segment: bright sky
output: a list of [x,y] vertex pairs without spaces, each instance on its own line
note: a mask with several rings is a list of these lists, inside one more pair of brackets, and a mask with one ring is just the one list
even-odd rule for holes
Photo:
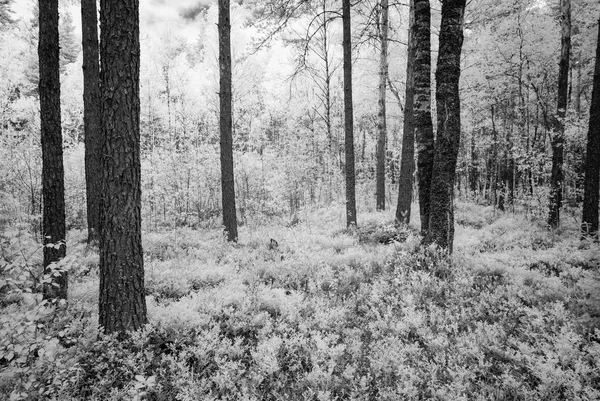
[[[186,14],[190,14],[194,9],[211,4],[215,0],[140,0],[140,19],[143,26],[150,27],[158,24],[165,25],[178,20],[178,24],[173,24],[182,36],[192,38],[196,36],[198,31],[191,20],[182,24],[180,16]],[[33,6],[38,0],[14,0],[12,7],[17,17],[22,18],[29,18]],[[79,4],[68,7],[77,30],[77,34],[79,34],[81,23]]]

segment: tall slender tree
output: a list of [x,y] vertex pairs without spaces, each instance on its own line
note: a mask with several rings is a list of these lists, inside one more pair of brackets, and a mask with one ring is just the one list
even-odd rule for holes
[[99,323],[106,333],[122,333],[138,329],[147,322],[147,312],[145,299],[143,254],[141,238],[141,175],[140,152],[140,110],[139,87],[140,55],[139,28],[139,0],[100,0],[100,38],[102,126],[103,142],[102,200],[100,220],[100,270]]
[[223,221],[228,241],[237,241],[238,236],[237,227],[233,158],[232,133],[232,70],[230,36],[231,27],[230,20],[230,0],[219,0],[218,5],[219,59],[220,83],[220,150],[222,197]]
[[98,22],[96,0],[81,0],[83,62],[83,71],[84,129],[85,151],[85,169],[87,208],[88,242],[98,241],[99,237],[99,222],[101,187],[101,176],[97,173],[101,168],[101,152],[102,146],[101,125],[99,59],[98,50]]
[[417,170],[421,227],[421,233],[426,234],[429,227],[431,181],[434,158],[434,139],[431,109],[431,56],[430,33],[431,16],[429,0],[414,0],[414,23],[413,27],[414,49],[414,102],[413,106],[414,114],[415,135],[417,144]]
[[379,84],[378,115],[378,133],[377,152],[376,175],[376,210],[385,210],[385,184],[386,150],[387,135],[386,112],[386,91],[388,75],[388,39],[389,9],[388,0],[380,0],[380,46],[381,44],[380,55]]
[[591,100],[589,127],[587,141],[587,147],[585,163],[584,194],[582,226],[581,228],[583,236],[598,236],[599,224],[599,213],[598,213],[600,197],[599,187],[600,175],[600,19],[599,19],[597,47],[593,82],[592,101]]
[[561,51],[558,80],[557,109],[556,117],[554,118],[552,142],[552,161],[551,184],[548,223],[552,228],[557,228],[560,221],[560,209],[562,205],[562,196],[564,175],[563,171],[564,149],[564,137],[565,127],[564,122],[569,94],[568,82],[569,78],[569,67],[571,43],[571,11],[570,0],[560,0],[561,20]]
[[414,106],[414,69],[415,41],[413,29],[414,23],[414,0],[409,0],[409,17],[406,82],[403,132],[399,184],[398,201],[395,219],[397,223],[409,224],[410,220],[412,197],[413,176],[415,167],[414,158],[414,114],[413,110]]
[[[39,67],[39,84],[38,88],[40,101],[42,164],[43,223],[44,263],[45,273],[51,273],[51,265],[66,256],[65,230],[64,174],[61,123],[60,94],[59,28],[59,21],[58,0],[39,0],[39,38],[38,45]],[[67,298],[68,282],[67,272],[59,272],[58,276],[51,274],[52,282],[44,285],[43,294],[45,299]]]
[[442,17],[439,38],[439,50],[436,78],[437,133],[431,187],[429,230],[425,238],[425,243],[434,243],[452,252],[454,233],[454,216],[453,203],[455,176],[461,129],[459,85],[460,75],[460,62],[463,37],[464,11],[467,0],[445,0],[442,4]]
[[353,119],[352,80],[352,54],[350,0],[342,0],[343,41],[343,60],[344,82],[344,111],[345,133],[345,170],[346,192],[346,222],[348,227],[357,225],[356,199],[355,192],[355,165],[354,142]]

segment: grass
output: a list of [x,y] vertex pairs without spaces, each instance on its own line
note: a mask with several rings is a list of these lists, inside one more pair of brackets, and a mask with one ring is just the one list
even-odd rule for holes
[[[518,214],[502,214],[473,204],[457,204],[455,252],[451,260],[434,248],[421,248],[416,224],[395,230],[391,212],[362,215],[359,230],[343,230],[343,207],[306,211],[297,226],[241,227],[239,244],[228,244],[219,231],[182,229],[144,235],[147,301],[150,324],[124,341],[97,334],[97,255],[82,242],[82,233],[71,231],[68,248],[73,256],[69,305],[55,310],[35,306],[40,295],[19,293],[2,307],[0,323],[0,399],[179,400],[403,400],[423,399],[482,400],[592,400],[600,397],[600,250],[593,244],[580,244],[575,223],[554,233]],[[279,242],[278,248],[268,249],[271,237]]]

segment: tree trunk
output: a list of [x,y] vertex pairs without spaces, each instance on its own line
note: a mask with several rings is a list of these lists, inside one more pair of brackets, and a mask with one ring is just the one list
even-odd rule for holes
[[99,238],[99,222],[101,187],[101,175],[97,173],[101,168],[101,151],[102,147],[99,72],[98,37],[98,22],[96,0],[82,0],[81,4],[82,24],[83,73],[84,91],[83,89],[84,111],[85,164],[88,235],[88,242],[96,242]]
[[352,55],[351,32],[350,0],[342,0],[343,16],[342,14],[343,26],[343,59],[344,81],[344,97],[345,141],[345,155],[346,203],[346,214],[348,227],[357,225],[355,187],[355,164],[354,145],[353,122],[352,78]]
[[471,160],[469,168],[469,188],[473,197],[476,197],[477,193],[479,176],[478,163],[478,159],[477,152],[475,144],[475,131],[473,131],[471,135],[471,142],[470,146]]
[[409,224],[410,220],[412,197],[413,178],[415,166],[414,159],[414,140],[415,136],[414,113],[413,109],[414,105],[414,64],[415,52],[414,11],[415,0],[410,0],[409,13],[408,43],[407,56],[406,89],[405,98],[402,145],[399,181],[398,201],[395,219],[397,223]]
[[597,45],[591,105],[585,164],[584,193],[582,226],[581,228],[583,236],[597,236],[599,227],[599,216],[598,212],[599,204],[600,156],[600,25],[599,23],[598,41]]
[[100,35],[101,80],[103,153],[102,193],[100,223],[100,285],[99,324],[107,334],[116,332],[120,333],[141,328],[147,321],[144,282],[143,252],[141,238],[141,195],[139,79],[140,59],[139,24],[139,0],[101,0],[100,17],[101,24]]
[[414,114],[415,133],[417,144],[417,155],[419,202],[421,225],[422,234],[426,234],[429,228],[431,183],[434,158],[434,139],[431,109],[431,56],[430,33],[430,0],[414,0],[414,41],[415,45],[414,76],[414,84],[415,96],[413,108]]
[[230,37],[230,0],[219,0],[219,20],[218,24],[219,38],[220,102],[220,150],[223,216],[223,222],[228,241],[232,241],[236,242],[238,237],[237,224],[235,194],[234,171],[232,140],[232,71]]
[[[39,0],[39,40],[38,45],[39,67],[39,85],[42,158],[43,235],[43,245],[54,244],[54,246],[44,246],[43,253],[45,275],[51,272],[50,265],[62,259],[66,255],[65,232],[66,234],[65,219],[64,174],[61,124],[60,91],[59,30],[58,0]],[[43,290],[43,299],[67,299],[68,279],[66,271],[58,276],[52,278],[52,283],[45,284]]]
[[548,223],[551,228],[557,228],[560,221],[560,210],[562,203],[563,177],[564,141],[564,130],[565,132],[564,120],[566,113],[568,97],[568,87],[569,65],[571,42],[571,15],[570,0],[561,0],[561,56],[559,66],[558,88],[557,101],[557,113],[554,119],[554,134],[552,138],[552,161],[551,184]]
[[431,194],[429,231],[425,239],[425,243],[434,243],[452,252],[454,232],[453,197],[453,192],[461,129],[459,85],[460,73],[460,60],[463,36],[464,11],[466,0],[444,0],[442,7],[442,18],[440,31],[438,64],[436,74],[437,135],[431,187]]
[[388,0],[381,0],[380,4],[381,10],[381,19],[380,38],[381,44],[380,59],[379,82],[379,97],[378,104],[379,108],[378,117],[378,131],[377,154],[376,189],[376,208],[378,211],[385,210],[385,186],[386,154],[387,131],[386,122],[386,91],[388,71],[387,49],[388,33]]

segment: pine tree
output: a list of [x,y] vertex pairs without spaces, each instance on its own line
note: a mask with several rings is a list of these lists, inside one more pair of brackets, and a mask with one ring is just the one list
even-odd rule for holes
[[344,110],[345,132],[345,159],[346,195],[346,218],[348,228],[357,224],[355,186],[355,163],[354,146],[353,117],[352,82],[352,52],[351,29],[350,0],[342,0],[343,40],[343,59],[344,81]]
[[460,108],[459,83],[461,69],[460,62],[463,37],[464,12],[466,0],[445,0],[442,5],[442,18],[439,39],[439,51],[436,76],[437,133],[431,187],[429,230],[424,243],[434,243],[452,253],[454,234],[454,216],[453,203],[455,176],[461,131]]
[[583,236],[597,236],[599,228],[599,214],[598,214],[600,195],[599,191],[600,171],[600,20],[599,18],[598,35],[593,83],[592,99],[590,109],[590,115],[585,164],[584,195],[582,225],[581,230]]
[[429,227],[431,180],[434,158],[434,139],[431,109],[431,75],[430,16],[430,0],[414,0],[414,32],[413,36],[415,45],[414,66],[414,102],[413,106],[415,133],[415,137],[417,145],[417,170],[421,232],[426,235]]
[[568,85],[569,75],[569,67],[571,43],[571,11],[570,0],[560,0],[561,16],[561,54],[559,66],[557,106],[557,111],[556,116],[553,120],[552,153],[552,163],[551,182],[548,224],[553,228],[557,228],[560,221],[560,211],[562,204],[562,197],[564,174],[563,170],[564,150],[564,133],[565,131],[564,120],[566,113],[569,91]]
[[379,74],[378,125],[377,160],[376,169],[376,206],[377,210],[385,210],[385,186],[386,154],[387,131],[386,120],[386,91],[388,75],[388,42],[389,9],[388,0],[381,0],[380,3],[380,42],[381,46],[380,53],[380,69]]
[[86,183],[88,242],[99,240],[99,222],[101,187],[101,176],[97,173],[101,168],[101,160],[100,156],[102,147],[100,95],[99,74],[98,35],[96,0],[81,0],[82,27],[83,73],[84,86],[83,90],[84,110],[85,171]]
[[414,170],[415,166],[414,161],[414,97],[414,67],[415,43],[413,30],[414,22],[414,0],[409,0],[409,18],[408,39],[405,100],[403,130],[400,173],[399,178],[399,184],[398,201],[395,219],[397,223],[409,224],[410,220],[410,216],[412,199],[412,191]]
[[66,234],[65,218],[64,175],[60,100],[59,23],[58,0],[39,0],[39,39],[38,44],[39,66],[39,87],[42,157],[43,232],[45,274],[50,274],[51,282],[45,285],[43,291],[44,299],[67,299],[68,281],[67,273],[58,271],[58,276],[53,276],[51,266],[66,256],[65,232]]
[[100,7],[100,53],[101,67],[100,72],[101,88],[103,151],[102,188],[100,251],[100,284],[99,323],[106,333],[122,333],[141,328],[147,321],[147,312],[145,299],[143,255],[141,236],[141,193],[139,77],[140,65],[139,20],[139,0],[101,0]]
[[231,59],[230,30],[231,30],[230,17],[230,0],[219,0],[219,21],[218,25],[219,37],[220,97],[220,148],[222,195],[223,221],[228,241],[238,241],[235,193],[232,139],[232,82]]

